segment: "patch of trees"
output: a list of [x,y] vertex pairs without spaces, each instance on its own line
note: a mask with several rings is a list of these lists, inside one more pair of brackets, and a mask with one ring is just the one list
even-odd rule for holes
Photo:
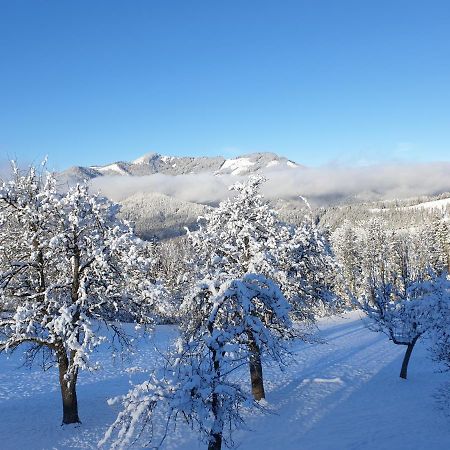
[[[124,408],[108,431],[102,444],[107,442],[115,448],[128,445],[142,424],[157,428],[156,417],[161,417],[161,409],[166,416],[166,425],[161,433],[163,441],[168,427],[178,421],[185,421],[197,430],[211,450],[232,442],[231,432],[242,424],[241,410],[244,406],[259,409],[264,408],[260,402],[265,396],[263,369],[264,362],[270,360],[281,366],[290,362],[289,341],[292,337],[307,339],[309,327],[320,310],[335,308],[340,304],[333,292],[334,274],[334,259],[326,238],[309,218],[301,227],[293,227],[282,222],[259,193],[264,179],[254,176],[230,187],[237,194],[200,218],[200,229],[188,235],[190,248],[186,255],[185,267],[190,281],[182,280],[179,285],[183,294],[180,309],[180,339],[174,347],[160,376],[133,388],[121,401]],[[249,369],[249,390],[234,381],[235,372],[245,366]]]
[[432,340],[432,351],[435,359],[448,364],[450,354],[449,327],[450,283],[448,279],[449,261],[449,233],[447,217],[429,213],[428,220],[419,227],[412,228],[407,231],[395,228],[394,224],[383,217],[377,216],[359,224],[346,221],[334,231],[331,238],[344,282],[338,292],[367,314],[370,321],[369,329],[385,333],[394,344],[406,347],[399,377],[406,379],[409,362],[414,348],[418,340],[425,336]]

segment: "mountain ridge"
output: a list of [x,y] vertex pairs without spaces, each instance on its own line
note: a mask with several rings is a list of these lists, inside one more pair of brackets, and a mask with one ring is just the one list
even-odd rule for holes
[[173,176],[190,174],[209,173],[216,175],[228,174],[235,175],[246,175],[280,167],[289,167],[293,168],[302,167],[300,164],[271,152],[258,152],[246,154],[228,159],[222,156],[200,156],[196,157],[182,156],[167,156],[154,152],[150,152],[130,162],[118,161],[100,166],[73,166],[60,173],[60,178],[63,182],[74,183],[102,176],[145,176],[159,173]]

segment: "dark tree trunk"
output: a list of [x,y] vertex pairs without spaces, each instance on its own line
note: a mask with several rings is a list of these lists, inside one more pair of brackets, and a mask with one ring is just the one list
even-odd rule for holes
[[78,407],[76,390],[77,374],[77,370],[72,374],[69,375],[70,379],[66,378],[68,374],[69,362],[68,358],[64,350],[60,350],[58,353],[59,379],[62,397],[63,411],[63,415],[62,424],[66,424],[81,423],[78,414]]
[[211,436],[208,446],[208,450],[221,450],[222,444],[222,434],[220,433],[212,433]]
[[263,380],[263,372],[262,367],[260,350],[251,333],[249,333],[249,342],[250,358],[249,362],[252,393],[254,399],[258,401],[265,398],[265,394]]
[[[57,348],[57,353],[59,369],[59,378],[62,397],[63,409],[63,417],[62,424],[68,424],[81,423],[78,414],[78,407],[76,387],[78,372],[78,368],[76,368],[69,373],[69,368],[75,357],[75,351],[70,351],[69,357],[61,343]],[[71,294],[72,302],[75,303],[78,299],[78,293],[80,285],[80,251],[76,243],[77,242],[76,229],[73,233],[74,244],[72,260],[72,285]],[[77,322],[80,316],[79,311],[76,311],[73,317],[73,323]]]
[[401,378],[406,379],[407,379],[407,371],[410,358],[414,347],[417,341],[418,337],[415,337],[410,344],[407,345],[407,347],[402,364],[400,375]]
[[[223,424],[221,406],[219,396],[217,393],[213,393],[212,398],[212,409],[214,417],[214,423],[210,433],[210,437],[208,445],[208,450],[221,450],[222,444],[222,440]],[[217,357],[217,351],[215,348],[211,348],[212,357],[213,361],[213,365],[217,382],[219,382],[221,377],[221,373],[220,362]],[[208,328],[211,334],[213,330],[211,322]]]
[[[220,409],[221,407],[217,392],[212,395],[212,408],[215,419],[214,424],[210,433],[210,439],[208,445],[208,450],[221,450],[222,444],[222,439],[223,423],[221,417],[221,413]],[[215,360],[214,365],[216,372],[220,372],[218,370],[219,363]]]

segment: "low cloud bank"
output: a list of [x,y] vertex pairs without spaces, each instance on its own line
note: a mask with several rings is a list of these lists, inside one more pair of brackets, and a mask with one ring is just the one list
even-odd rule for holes
[[195,174],[173,176],[161,174],[144,176],[103,176],[95,178],[91,181],[91,187],[94,191],[98,190],[103,194],[115,201],[120,201],[138,192],[148,193],[157,192],[186,201],[205,204],[213,204],[224,199],[229,195],[228,186],[236,182],[238,178],[230,176],[223,176],[219,177],[211,174]]
[[[435,194],[450,191],[450,163],[405,164],[391,164],[356,167],[328,166],[317,168],[289,168],[266,171],[264,174],[268,180],[262,193],[269,199],[293,199],[301,195],[306,197],[316,205],[330,204],[355,198],[362,200],[370,200],[404,198]],[[95,178],[91,182],[93,190],[98,191],[116,201],[120,201],[138,192],[148,193],[157,192],[187,201],[206,204],[214,204],[230,196],[228,186],[243,178],[229,175],[217,176],[210,174],[198,174],[174,176],[159,174],[141,177],[107,176]]]

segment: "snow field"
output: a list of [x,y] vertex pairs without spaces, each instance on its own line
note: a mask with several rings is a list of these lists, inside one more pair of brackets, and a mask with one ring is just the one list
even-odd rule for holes
[[[340,450],[357,449],[434,450],[450,448],[450,423],[447,392],[448,373],[438,373],[438,368],[429,358],[426,341],[419,342],[412,356],[408,381],[400,380],[399,373],[404,347],[393,345],[384,335],[369,331],[357,311],[344,316],[321,319],[316,337],[326,343],[314,343],[294,342],[295,361],[282,372],[276,367],[264,367],[268,413],[247,413],[247,429],[235,432],[234,439],[240,450],[274,449],[293,450]],[[137,368],[152,369],[162,362],[162,353],[177,334],[175,327],[159,326],[150,337],[136,336],[136,353],[126,355],[123,361],[118,357],[114,359],[105,344],[93,357],[101,362],[103,369],[94,373],[81,372],[78,385],[79,408],[82,425],[61,427],[61,413],[60,397],[56,368],[43,372],[37,367],[30,369],[21,367],[20,350],[8,358],[0,356],[0,446],[1,450],[68,449],[94,449],[120,408],[108,406],[107,399],[127,392],[131,383],[143,382],[147,375]],[[206,448],[187,427],[180,426],[175,430],[171,430],[163,448],[181,450]],[[243,383],[248,384],[247,369],[239,373]],[[130,448],[138,449],[143,447],[138,445]]]

